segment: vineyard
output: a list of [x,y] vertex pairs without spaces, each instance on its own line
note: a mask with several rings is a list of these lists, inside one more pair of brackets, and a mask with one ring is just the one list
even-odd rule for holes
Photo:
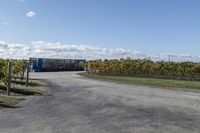
[[[46,91],[41,90],[36,87],[42,86],[46,86],[46,84],[42,82],[29,79],[29,71],[28,62],[25,60],[6,60],[0,59],[0,109],[5,108],[12,108],[18,103],[23,100],[25,100],[26,99],[22,97],[25,95],[36,95],[34,94],[41,95],[45,95],[46,93]],[[5,95],[7,94],[8,96]]]
[[102,75],[123,76],[143,77],[156,78],[170,79],[187,80],[200,80],[200,63],[188,62],[167,62],[163,61],[155,62],[150,60],[142,59],[134,60],[129,58],[125,59],[121,59],[102,60],[97,60],[87,61],[85,64],[85,68],[87,73],[90,73]]
[[11,84],[14,80],[15,83],[17,79],[22,81],[23,81],[25,72],[26,71],[27,63],[25,60],[15,60],[9,61],[11,60],[6,60],[0,59],[0,82],[1,86],[2,84],[6,86],[7,88],[7,92],[9,96],[10,94]]
[[[18,79],[20,79],[22,81],[24,78],[25,73],[27,65],[27,62],[24,60],[14,60],[9,62],[11,62],[11,65],[12,63],[11,72],[12,78],[16,81]],[[0,81],[2,85],[2,83],[5,84],[7,87],[8,83],[9,74],[8,71],[9,73],[8,62],[10,61],[1,59],[0,60]]]

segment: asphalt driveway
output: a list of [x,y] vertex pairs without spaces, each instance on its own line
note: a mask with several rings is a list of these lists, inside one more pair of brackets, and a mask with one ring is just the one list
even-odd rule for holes
[[4,112],[0,112],[0,133],[155,133],[200,133],[200,92],[181,90],[156,88],[154,87],[129,84],[124,84],[105,81],[101,81],[90,79],[76,75],[76,72],[59,72],[55,73],[32,73],[31,77],[46,81],[49,85],[49,96],[34,96],[25,101],[20,104],[21,108],[10,109]]

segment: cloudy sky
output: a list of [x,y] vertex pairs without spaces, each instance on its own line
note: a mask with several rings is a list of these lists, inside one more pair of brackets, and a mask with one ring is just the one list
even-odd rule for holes
[[119,58],[128,56],[134,58],[150,58],[156,60],[162,59],[185,60],[199,60],[200,52],[200,14],[200,0],[165,0],[110,0],[26,0],[0,0],[0,58],[16,58],[41,57],[68,58],[81,58],[85,59],[108,58]]

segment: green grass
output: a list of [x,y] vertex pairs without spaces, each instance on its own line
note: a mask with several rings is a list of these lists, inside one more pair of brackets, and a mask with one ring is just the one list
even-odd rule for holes
[[[30,87],[21,86],[19,85],[13,84],[10,86],[15,86],[11,88],[11,92],[17,93],[25,95],[36,95],[34,94],[42,95],[46,95],[47,93],[47,92],[42,90]],[[0,90],[6,91],[7,89],[5,85],[4,84],[0,84]]]
[[105,80],[120,81],[131,83],[135,83],[147,85],[157,86],[161,87],[165,87],[182,88],[199,89],[200,89],[200,82],[198,81],[194,81],[178,80],[164,79],[148,78],[135,77],[121,76],[111,76],[105,75],[91,74],[83,73],[79,73],[79,75],[89,77],[87,78],[92,78]]
[[13,107],[15,106],[13,105],[15,105],[21,101],[25,99],[21,98],[20,98],[9,96],[0,95],[0,107],[4,108]]
[[[26,82],[25,80],[22,80],[22,83],[20,79],[17,79],[13,81],[15,82],[11,84],[11,91],[12,93],[10,94],[15,93],[23,95],[47,95],[47,91],[44,91],[40,89],[36,89],[38,88],[36,87],[47,86],[47,84],[40,81],[34,80],[29,80],[29,87],[26,87],[24,86]],[[21,101],[21,100],[25,100],[23,98],[19,98],[19,96],[15,97],[14,96],[10,96],[0,95],[0,109],[9,108],[15,108],[17,107],[13,105],[15,105]],[[3,83],[0,83],[0,92],[1,90],[4,94],[6,92],[7,88]]]
[[[36,80],[29,80],[28,85],[31,86],[47,86],[47,84],[43,82]],[[21,81],[20,79],[15,79],[17,80],[13,79],[12,82],[17,84],[24,85],[26,84],[26,80],[25,79]]]

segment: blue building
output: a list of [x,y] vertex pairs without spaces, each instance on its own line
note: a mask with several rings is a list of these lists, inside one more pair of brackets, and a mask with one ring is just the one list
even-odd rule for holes
[[84,70],[84,66],[85,60],[81,60],[65,59],[61,59],[45,58],[30,58],[30,67],[31,71],[38,72],[45,72],[62,71],[82,71]]

